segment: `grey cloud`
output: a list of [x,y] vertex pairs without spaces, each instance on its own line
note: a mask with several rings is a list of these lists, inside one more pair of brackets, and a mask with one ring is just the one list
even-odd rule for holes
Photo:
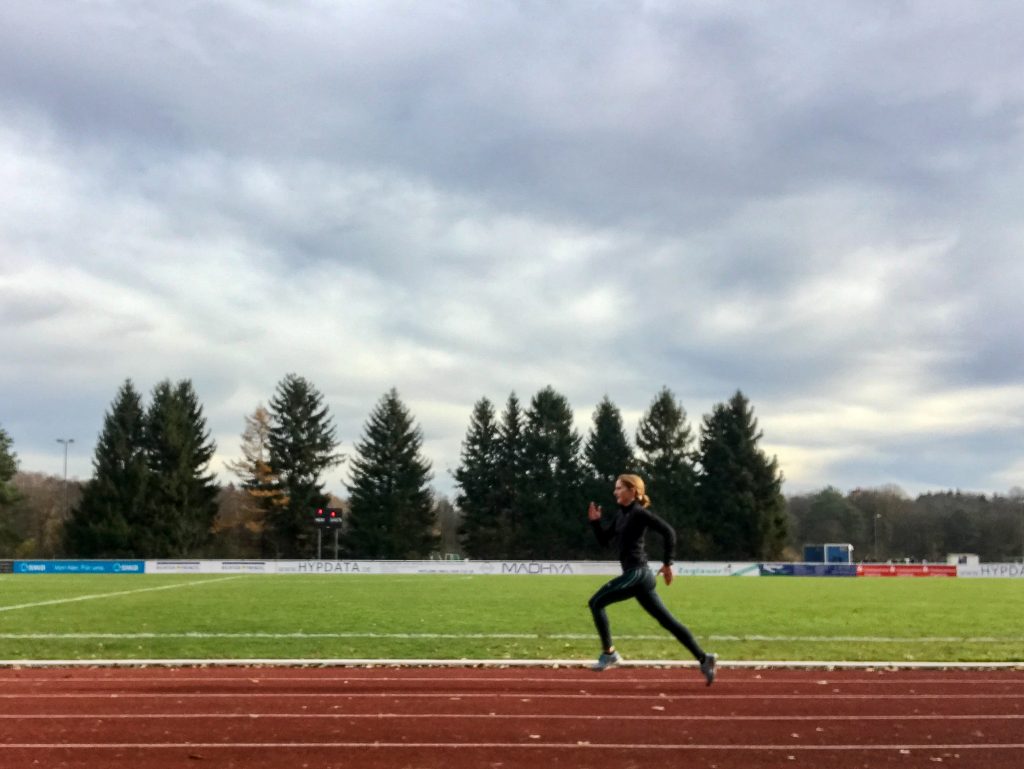
[[[722,213],[735,199],[784,191],[797,174],[819,179],[858,178],[886,184],[914,184],[942,152],[971,152],[978,142],[1009,138],[1007,123],[1020,114],[1020,90],[985,79],[1014,101],[985,111],[976,106],[985,69],[975,65],[962,75],[941,64],[956,41],[953,28],[926,28],[907,37],[870,24],[877,8],[829,9],[834,25],[823,27],[820,12],[805,14],[803,23],[768,25],[758,12],[697,19],[612,4],[601,22],[588,5],[549,9],[507,6],[479,14],[430,12],[391,14],[387,6],[332,14],[317,5],[295,13],[258,5],[241,5],[201,15],[185,6],[173,11],[142,7],[127,22],[93,8],[75,34],[51,18],[11,18],[10,37],[34,39],[32,49],[10,45],[5,89],[13,98],[65,116],[65,123],[103,138],[108,132],[152,146],[208,147],[222,153],[312,154],[335,162],[397,168],[518,207],[555,206],[574,218],[648,218],[656,227]],[[788,74],[805,92],[772,81],[794,55],[805,69]],[[910,75],[933,76],[937,68],[945,83],[928,89]],[[1008,40],[1021,20],[1012,18],[993,42]],[[815,37],[830,33],[828,51]]]
[[989,432],[984,433],[939,435],[933,434],[923,438],[903,436],[879,442],[873,456],[851,459],[839,471],[845,480],[840,479],[834,484],[842,488],[869,487],[895,483],[911,494],[955,488],[966,492],[1006,492],[997,479],[1007,453],[1019,453],[1022,447],[1019,439],[1011,431]]
[[[24,374],[4,376],[0,424],[66,399],[69,411],[92,413],[92,433],[125,375],[148,387],[165,376],[194,378],[222,442],[234,440],[247,414],[288,370],[305,374],[328,392],[350,446],[375,400],[392,384],[428,414],[431,447],[456,446],[473,401],[486,394],[500,404],[513,388],[524,399],[551,383],[587,413],[605,392],[628,412],[640,412],[663,383],[674,387],[695,419],[707,405],[743,388],[769,415],[804,399],[887,409],[866,386],[893,376],[907,382],[904,397],[1020,383],[1017,228],[1024,88],[1020,81],[1024,16],[1012,4],[910,3],[788,4],[784,10],[747,4],[535,3],[425,5],[230,2],[212,6],[151,3],[5,5],[0,11],[0,199],[0,308],[5,328],[22,334],[14,352]],[[17,433],[47,448],[55,428],[19,418]],[[837,482],[886,471],[868,464],[829,467]],[[808,438],[762,420],[767,434],[782,445]],[[958,476],[949,444],[926,461]],[[38,271],[32,291],[10,287],[31,266]],[[56,382],[73,382],[76,403]],[[28,397],[36,377],[50,383]]]

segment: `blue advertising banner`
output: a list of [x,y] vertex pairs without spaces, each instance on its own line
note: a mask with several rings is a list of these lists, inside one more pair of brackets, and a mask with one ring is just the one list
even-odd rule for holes
[[761,563],[760,568],[761,576],[819,576],[852,577],[857,576],[857,569],[855,564],[837,563]]
[[143,574],[145,569],[145,562],[141,560],[63,560],[47,561],[15,561],[13,572],[21,574],[61,573],[68,574],[116,573],[135,574]]
[[761,563],[759,566],[761,576],[793,576],[794,572],[794,564],[790,563]]
[[793,576],[820,576],[843,577],[853,577],[857,576],[857,568],[855,564],[845,563],[827,563],[823,564],[794,564]]

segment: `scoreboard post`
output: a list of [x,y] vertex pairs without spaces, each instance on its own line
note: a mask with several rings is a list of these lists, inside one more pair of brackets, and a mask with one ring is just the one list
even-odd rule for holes
[[322,560],[322,543],[324,530],[332,530],[334,537],[334,559],[339,560],[339,533],[344,522],[342,510],[337,508],[317,508],[313,515],[313,522],[317,532],[317,559]]

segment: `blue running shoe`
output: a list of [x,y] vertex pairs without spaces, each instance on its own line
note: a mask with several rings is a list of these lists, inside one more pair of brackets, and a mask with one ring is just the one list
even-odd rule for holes
[[711,686],[715,679],[717,659],[717,654],[711,653],[707,653],[703,662],[700,663],[700,672],[705,676],[707,686]]
[[602,653],[596,663],[591,666],[591,670],[599,672],[611,667],[617,666],[622,662],[622,658],[616,650],[609,653]]

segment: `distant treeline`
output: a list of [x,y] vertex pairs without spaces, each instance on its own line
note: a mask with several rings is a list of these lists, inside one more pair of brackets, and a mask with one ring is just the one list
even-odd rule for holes
[[918,561],[944,562],[948,553],[974,553],[989,562],[1015,561],[1024,558],[1024,490],[1014,489],[1010,496],[989,496],[951,491],[923,494],[912,500],[896,487],[854,490],[845,495],[830,486],[817,493],[788,497],[789,541],[794,555],[799,554],[803,544],[848,543],[854,545],[854,559],[872,561],[900,560],[908,557]]
[[[844,495],[834,489],[784,499],[778,464],[760,449],[761,433],[749,402],[740,391],[705,415],[695,433],[681,404],[667,387],[656,393],[631,439],[625,432],[619,408],[606,397],[596,406],[587,435],[577,433],[568,399],[548,386],[523,405],[513,393],[499,410],[486,396],[473,405],[455,478],[457,493],[452,501],[432,491],[432,468],[422,455],[423,434],[394,388],[380,398],[346,457],[323,396],[307,379],[290,373],[281,380],[268,402],[245,417],[239,458],[227,464],[239,483],[219,486],[209,468],[215,448],[190,380],[160,382],[146,404],[129,379],[118,391],[105,418],[89,481],[66,484],[51,476],[18,472],[12,440],[0,426],[0,555],[7,557],[305,558],[317,555],[314,510],[332,507],[343,511],[337,554],[346,558],[422,558],[451,553],[479,559],[613,558],[597,548],[585,520],[587,502],[596,499],[611,514],[611,488],[618,473],[634,472],[644,477],[655,511],[672,523],[678,534],[677,559],[768,560],[798,558],[803,543],[850,542],[857,558],[941,560],[947,552],[975,552],[987,560],[1007,560],[1024,549],[1024,504],[1021,499],[933,493],[910,500],[896,488],[860,490]],[[344,498],[325,492],[324,474],[347,461],[351,481]],[[323,556],[334,556],[333,533],[323,538]]]

